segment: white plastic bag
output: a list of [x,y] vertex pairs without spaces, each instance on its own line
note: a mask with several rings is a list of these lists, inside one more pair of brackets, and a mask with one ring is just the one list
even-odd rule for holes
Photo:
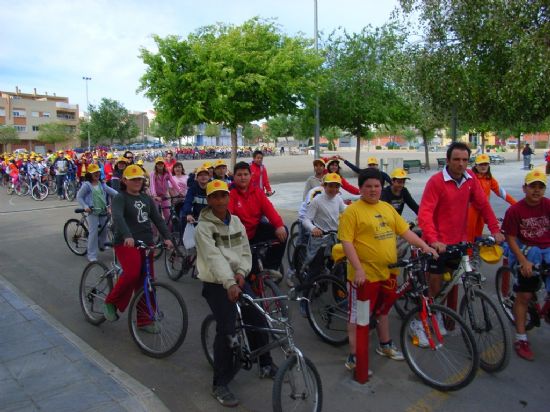
[[182,239],[184,247],[187,249],[191,249],[195,247],[195,237],[194,239],[195,232],[195,228],[194,224],[190,223],[188,223],[185,228]]

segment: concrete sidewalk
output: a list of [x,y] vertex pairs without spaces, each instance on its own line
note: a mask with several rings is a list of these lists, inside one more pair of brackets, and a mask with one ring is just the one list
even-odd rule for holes
[[0,408],[3,412],[14,411],[50,411],[54,412],[71,411],[169,411],[152,391],[119,369],[18,291],[12,284],[0,275]]

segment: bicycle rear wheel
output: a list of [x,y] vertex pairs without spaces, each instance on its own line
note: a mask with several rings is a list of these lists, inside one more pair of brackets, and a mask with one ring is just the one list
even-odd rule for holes
[[323,392],[321,378],[315,366],[312,361],[305,357],[300,362],[297,355],[291,355],[280,367],[276,375],[272,391],[272,397],[273,411],[278,412],[299,410],[320,412],[322,410],[323,396]]
[[[277,285],[269,276],[269,272],[265,271],[257,275],[253,274],[249,275],[247,279],[251,286],[253,293],[259,298],[268,298],[278,296],[284,296]],[[288,317],[288,308],[284,300],[274,300],[270,301],[265,301],[260,303],[263,309],[271,316],[275,318],[284,318]]]
[[480,367],[487,372],[497,372],[503,370],[508,365],[511,354],[511,337],[508,328],[497,307],[489,297],[485,293],[478,289],[474,289],[472,295],[464,295],[460,304],[460,315],[465,321],[471,329],[474,335],[480,356]]
[[45,185],[41,183],[37,183],[35,186],[34,184],[31,194],[34,200],[41,201],[42,201],[48,196],[49,192],[48,187]]
[[77,255],[82,256],[86,254],[87,250],[88,230],[86,226],[76,219],[69,219],[64,226],[63,232],[65,241],[70,250]]
[[[416,336],[410,332],[415,328],[410,324],[414,321],[420,321],[421,306],[419,306],[410,311],[402,323],[400,334],[403,353],[411,370],[427,385],[441,391],[452,391],[460,389],[468,385],[474,378],[479,366],[479,355],[473,334],[462,318],[453,311],[443,306],[437,305],[430,305],[431,313],[428,317],[427,322],[429,330],[427,335],[432,336],[436,344],[434,349],[427,347],[421,347]],[[449,326],[447,332],[440,342],[435,335],[433,322],[437,322],[435,317],[439,312]]]
[[98,325],[105,321],[103,313],[103,305],[107,296],[113,288],[113,279],[109,274],[109,270],[106,265],[100,262],[91,262],[85,268],[82,274],[79,289],[79,297],[80,305],[86,320],[93,325]]
[[201,342],[202,348],[207,360],[211,367],[214,367],[214,344],[216,333],[216,322],[213,314],[209,314],[203,321],[201,325]]
[[151,290],[145,291],[142,287],[134,296],[129,306],[128,321],[131,336],[142,352],[147,355],[156,358],[161,358],[169,356],[179,348],[185,339],[188,325],[188,315],[185,303],[180,294],[170,285],[154,281],[151,285]]
[[188,252],[183,245],[179,245],[170,250],[166,250],[164,254],[165,258],[165,267],[168,277],[172,280],[176,281],[189,272],[193,268],[195,261],[195,255]]
[[311,327],[318,336],[324,341],[333,345],[342,345],[348,341],[347,329],[348,311],[348,295],[346,285],[337,278],[330,275],[325,275],[316,279],[308,289],[307,294],[308,302],[306,308],[307,317]]

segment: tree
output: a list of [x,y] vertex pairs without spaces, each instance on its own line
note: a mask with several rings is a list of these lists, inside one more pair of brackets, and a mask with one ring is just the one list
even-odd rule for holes
[[159,138],[163,138],[165,142],[178,142],[178,146],[181,146],[181,136],[191,136],[195,134],[195,126],[190,124],[180,125],[178,131],[178,125],[176,122],[169,119],[165,119],[164,113],[157,113],[157,115],[151,124],[150,129],[151,134]]
[[550,7],[547,0],[512,1],[400,0],[401,6],[406,14],[413,12],[423,24],[424,40],[418,66],[423,74],[419,86],[424,94],[430,97],[438,114],[448,114],[455,109],[461,120],[471,128],[489,130],[516,129],[520,127],[530,130],[538,128],[550,112],[550,90],[547,86],[547,80],[550,76]]
[[75,133],[68,125],[61,123],[55,122],[53,123],[48,123],[40,125],[38,134],[37,139],[42,142],[47,143],[54,144],[58,142],[63,142],[75,138]]
[[250,123],[244,126],[243,131],[243,136],[246,142],[255,144],[259,142],[259,140],[264,138],[264,135],[261,128],[258,125]]
[[81,139],[87,139],[89,127],[90,131],[90,139],[93,144],[106,143],[112,144],[116,142],[124,143],[129,141],[139,135],[139,129],[136,123],[129,114],[127,109],[118,101],[106,98],[103,98],[97,108],[91,104],[89,108],[90,116],[90,121],[81,123]]
[[0,126],[0,144],[6,145],[10,143],[16,143],[20,141],[20,139],[17,130],[12,126],[7,126],[3,125],[5,126]]
[[404,124],[410,116],[410,110],[392,77],[395,64],[399,55],[404,52],[404,37],[392,24],[375,29],[367,27],[357,34],[349,34],[345,31],[341,34],[334,32],[329,37],[326,49],[327,84],[321,94],[320,101],[321,123],[325,126],[336,126],[353,134],[357,137],[356,164],[360,163],[360,140],[372,136],[372,129],[384,125]]
[[327,138],[328,142],[328,150],[335,150],[336,146],[334,142],[335,140],[340,138],[342,135],[342,130],[339,128],[335,126],[331,126],[322,130],[322,135]]
[[221,129],[219,124],[212,123],[208,123],[205,128],[204,135],[208,137],[215,137],[216,139],[216,146],[220,146],[220,137]]
[[297,112],[300,105],[311,101],[316,85],[316,79],[322,60],[310,46],[312,42],[302,37],[290,37],[282,34],[274,23],[254,18],[238,26],[219,24],[200,28],[182,41],[174,35],[163,38],[153,36],[159,52],[155,53],[141,48],[141,57],[147,68],[141,79],[140,90],[153,101],[156,109],[170,114],[171,118],[188,123],[212,122],[222,124],[231,131],[232,165],[236,162],[237,144],[237,128],[252,121],[280,114],[291,114]]
[[408,127],[403,130],[402,133],[403,136],[407,142],[409,147],[410,147],[415,140],[417,136],[417,131],[412,128]]

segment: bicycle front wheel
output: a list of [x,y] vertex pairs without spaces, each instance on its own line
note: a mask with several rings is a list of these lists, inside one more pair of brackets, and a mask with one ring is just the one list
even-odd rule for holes
[[98,325],[105,321],[103,313],[103,305],[107,296],[113,288],[113,280],[109,273],[107,266],[100,262],[91,262],[85,268],[82,274],[79,290],[79,299],[82,311],[87,321],[94,325]]
[[65,187],[65,198],[69,201],[73,201],[76,195],[77,190],[76,189],[76,184],[73,182],[69,182]]
[[310,411],[319,412],[322,410],[323,392],[320,375],[312,361],[305,357],[299,360],[297,355],[292,355],[285,361],[279,369],[276,375],[272,391],[273,412],[294,411]]
[[64,226],[63,232],[65,241],[70,250],[77,255],[81,256],[85,255],[87,251],[88,231],[87,227],[78,220],[76,219],[69,219]]
[[[430,305],[431,314],[427,318],[428,331],[421,324],[420,327],[426,336],[431,336],[435,344],[434,348],[422,346],[418,337],[414,322],[421,322],[420,315],[422,308],[419,306],[410,311],[402,323],[400,334],[401,344],[404,356],[411,370],[426,384],[441,391],[452,391],[460,389],[468,385],[474,378],[479,366],[479,355],[472,332],[461,317],[453,311],[443,306],[437,305]],[[447,332],[440,342],[435,334],[434,323],[437,323],[436,314],[440,314],[447,325]]]
[[496,292],[498,301],[504,312],[507,318],[514,324],[515,320],[513,313],[513,307],[515,299],[515,294],[513,291],[513,276],[511,271],[508,266],[503,266],[498,269],[495,277],[496,285]]
[[179,348],[185,339],[188,325],[188,316],[186,306],[182,297],[172,286],[159,282],[151,282],[151,290],[140,289],[134,296],[130,304],[128,315],[128,322],[131,336],[142,352],[147,355],[156,358],[161,358],[169,356]]
[[213,314],[209,314],[203,321],[201,325],[201,343],[203,351],[206,357],[209,364],[214,368],[214,343],[216,335],[216,322]]
[[465,295],[461,300],[459,313],[471,329],[475,338],[480,357],[480,367],[487,372],[497,372],[503,370],[508,365],[511,354],[511,337],[508,328],[497,307],[489,297],[485,293],[478,289],[474,289],[471,294]]
[[306,307],[308,321],[316,334],[324,341],[333,345],[342,345],[348,341],[347,327],[348,313],[348,295],[346,285],[338,279],[329,275],[325,275],[316,279],[308,290],[307,293],[308,302]]
[[34,200],[41,201],[42,201],[48,196],[49,192],[48,187],[43,184],[39,183],[35,185],[34,186],[31,193],[31,195]]
[[15,191],[18,196],[25,196],[29,194],[29,185],[25,182],[20,182],[19,184],[15,186]]

